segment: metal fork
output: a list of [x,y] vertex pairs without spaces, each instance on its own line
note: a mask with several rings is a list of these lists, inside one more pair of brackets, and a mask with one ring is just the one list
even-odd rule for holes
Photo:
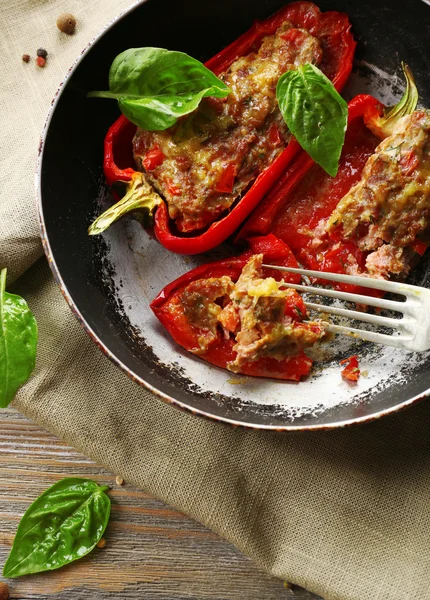
[[271,265],[262,265],[268,268],[290,273],[295,273],[305,276],[381,290],[405,296],[405,301],[397,301],[379,298],[298,284],[284,283],[284,286],[299,291],[394,311],[402,313],[403,317],[399,319],[331,306],[327,306],[305,301],[306,308],[323,313],[332,314],[394,329],[393,334],[378,333],[355,328],[331,324],[327,324],[326,330],[330,332],[349,336],[380,344],[418,351],[424,351],[430,349],[430,289],[407,284],[356,276],[345,275]]

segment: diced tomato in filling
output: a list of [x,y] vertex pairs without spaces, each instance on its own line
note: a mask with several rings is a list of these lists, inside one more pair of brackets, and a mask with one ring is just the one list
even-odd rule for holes
[[217,183],[215,189],[217,192],[228,193],[232,192],[236,175],[236,164],[230,163],[222,173],[221,177]]
[[301,42],[302,43],[304,36],[303,32],[298,29],[290,29],[290,30],[286,32],[287,33],[281,35],[281,38],[291,43],[296,46],[299,46]]
[[416,253],[422,256],[424,254],[428,247],[428,243],[423,242],[419,240],[415,240],[415,241],[411,246]]
[[355,355],[341,361],[340,360],[340,365],[346,365],[346,367],[341,371],[341,375],[345,380],[354,382],[358,381],[360,374],[358,359],[357,355]]
[[142,164],[147,171],[151,171],[162,164],[164,161],[165,157],[159,146],[155,145],[154,147],[145,154],[142,160]]
[[229,303],[224,309],[218,316],[218,321],[222,324],[223,328],[232,333],[236,331],[240,323],[240,319],[238,313],[234,309],[233,303]]
[[181,191],[179,187],[171,180],[169,180],[167,184],[167,188],[169,193],[175,196],[177,196],[181,195]]
[[409,151],[401,157],[399,162],[402,171],[404,175],[410,175],[416,168],[419,164],[419,160],[417,156],[413,151]]
[[282,144],[282,139],[279,128],[276,123],[274,123],[270,126],[269,131],[269,141],[271,145],[276,147],[277,146],[281,144]]

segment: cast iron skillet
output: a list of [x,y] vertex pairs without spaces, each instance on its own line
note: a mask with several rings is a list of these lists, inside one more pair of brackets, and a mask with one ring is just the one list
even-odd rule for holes
[[[198,414],[241,425],[280,430],[328,428],[373,419],[397,410],[428,396],[430,391],[430,353],[420,355],[363,344],[354,347],[339,338],[333,347],[321,350],[319,357],[320,370],[301,384],[235,377],[184,352],[171,341],[148,310],[148,303],[165,284],[197,263],[231,251],[228,245],[211,255],[190,260],[168,253],[146,234],[136,222],[125,221],[116,225],[103,237],[95,239],[87,236],[86,230],[93,218],[109,201],[102,177],[103,138],[109,126],[119,114],[114,101],[86,99],[86,91],[106,88],[109,65],[118,53],[130,47],[155,46],[184,51],[203,61],[213,55],[247,29],[256,18],[263,19],[285,4],[282,0],[219,0],[215,3],[187,0],[179,3],[148,0],[138,4],[117,19],[93,41],[72,68],[59,92],[48,117],[41,146],[37,182],[42,238],[53,273],[66,299],[87,332],[105,353],[135,381],[147,387],[164,400]],[[401,94],[400,62],[405,59],[415,74],[423,105],[430,107],[430,76],[427,59],[430,30],[430,7],[422,0],[366,0],[316,0],[322,10],[339,10],[349,13],[358,42],[356,71],[347,94],[370,91],[388,102]],[[340,380],[338,360],[356,351],[360,353],[362,368],[369,372],[355,388]],[[428,286],[428,262],[425,257],[413,275],[413,282]]]

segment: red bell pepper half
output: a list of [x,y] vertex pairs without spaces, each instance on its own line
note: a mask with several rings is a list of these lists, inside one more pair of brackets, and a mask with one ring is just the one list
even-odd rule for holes
[[[191,351],[199,346],[200,330],[187,319],[181,300],[181,296],[185,289],[193,282],[210,278],[230,277],[234,282],[238,280],[244,266],[254,254],[264,254],[263,262],[275,265],[297,267],[297,262],[288,246],[272,235],[248,239],[249,249],[239,256],[225,259],[202,265],[185,274],[166,286],[152,302],[151,307],[154,313],[175,341],[185,349]],[[313,361],[301,350],[297,355],[281,360],[269,357],[260,358],[241,367],[240,372],[248,375],[298,381],[309,373]],[[199,356],[214,365],[224,368],[235,359],[236,353],[233,349],[236,342],[231,335],[227,340],[219,329],[217,336]],[[288,300],[285,311],[300,327],[306,311],[302,298],[295,292]],[[282,277],[279,271],[264,268],[263,273],[264,277],[272,277],[278,280],[283,279],[292,283],[300,283],[300,276],[293,274]],[[320,330],[316,333],[321,334],[321,327],[316,323],[314,327]],[[312,324],[303,324],[304,328],[312,327]]]
[[299,261],[308,268],[322,271],[343,272],[341,261],[343,252],[356,252],[361,263],[363,259],[353,246],[341,244],[338,250],[322,256],[318,248],[312,246],[312,238],[308,233],[314,231],[321,220],[331,215],[338,202],[359,180],[365,163],[380,141],[364,124],[364,116],[370,112],[380,113],[384,107],[370,95],[361,95],[354,98],[348,105],[349,112],[348,125],[337,176],[333,178],[327,175],[304,151],[299,157],[287,170],[272,190],[263,200],[247,221],[238,235],[238,239],[256,235],[264,235],[271,232],[288,244]]
[[[323,51],[323,56],[320,68],[333,82],[336,88],[340,91],[351,72],[354,50],[356,45],[350,30],[351,25],[346,14],[335,12],[321,13],[318,7],[310,2],[295,2],[286,6],[263,22],[255,22],[251,28],[234,42],[206,63],[206,66],[218,75],[227,69],[238,58],[258,48],[263,37],[273,34],[284,20],[290,20],[295,27],[306,29],[320,41]],[[217,246],[234,233],[282,174],[300,150],[299,144],[293,139],[271,165],[260,174],[249,189],[226,214],[198,235],[181,235],[176,232],[164,201],[150,202],[139,208],[144,226],[148,226],[154,217],[154,233],[160,243],[169,250],[182,254],[193,254],[202,253]],[[132,152],[132,141],[136,128],[122,115],[111,127],[106,135],[104,147],[104,170],[107,182],[111,185],[117,182],[128,182],[127,192],[118,209],[118,217],[130,211],[130,206],[139,205],[138,200],[142,187],[143,174],[134,170]],[[234,174],[227,169],[224,178],[220,184],[223,191],[230,192]],[[154,152],[148,158],[148,167],[162,160],[159,152]],[[273,139],[276,139],[276,132],[272,132]]]
[[[366,258],[369,253],[360,249],[353,238],[345,239],[335,232],[322,244],[316,243],[314,234],[318,229],[318,225],[331,215],[339,202],[360,179],[367,160],[375,151],[381,140],[369,129],[369,125],[384,122],[384,106],[370,95],[358,95],[349,104],[349,120],[343,149],[339,164],[338,174],[333,178],[328,175],[303,152],[254,211],[239,233],[237,239],[244,239],[254,235],[265,235],[270,232],[287,243],[299,261],[305,268],[334,273],[346,273],[350,260],[356,261],[359,273],[366,273]],[[346,291],[366,293],[368,295],[383,295],[380,291],[359,288],[339,283],[336,287]],[[428,245],[417,241],[411,247],[421,255]],[[405,165],[405,169],[410,169],[414,166],[410,159]]]

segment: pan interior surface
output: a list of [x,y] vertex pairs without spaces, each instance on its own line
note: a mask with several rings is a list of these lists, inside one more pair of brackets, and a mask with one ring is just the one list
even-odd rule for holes
[[[416,353],[381,347],[341,337],[314,350],[315,366],[312,376],[299,384],[241,376],[214,367],[178,347],[153,316],[148,304],[166,284],[196,265],[233,253],[232,245],[227,244],[204,256],[186,257],[169,253],[145,232],[136,221],[123,220],[99,237],[89,238],[86,231],[94,216],[113,202],[102,175],[103,139],[107,129],[119,114],[114,101],[86,99],[87,91],[106,88],[109,67],[115,55],[129,47],[155,46],[184,51],[203,61],[220,50],[248,28],[256,18],[264,19],[283,5],[279,0],[264,1],[224,0],[215,5],[188,0],[180,5],[148,0],[120,19],[93,44],[73,70],[55,105],[47,128],[40,168],[40,202],[46,249],[53,259],[53,271],[62,280],[65,294],[85,326],[111,358],[140,383],[147,385],[162,397],[189,409],[215,418],[257,427],[294,429],[333,426],[372,418],[401,407],[426,394],[430,385],[430,352]],[[371,93],[388,105],[396,103],[402,93],[401,60],[407,62],[416,76],[422,106],[430,106],[430,77],[426,60],[430,7],[420,0],[413,0],[407,4],[387,0],[380,3],[324,0],[317,3],[322,10],[342,10],[349,14],[358,42],[354,72],[344,92],[347,100],[359,93]],[[341,380],[339,361],[352,354],[358,354],[363,375],[355,386]],[[426,255],[411,275],[410,282],[430,287],[430,268]]]

